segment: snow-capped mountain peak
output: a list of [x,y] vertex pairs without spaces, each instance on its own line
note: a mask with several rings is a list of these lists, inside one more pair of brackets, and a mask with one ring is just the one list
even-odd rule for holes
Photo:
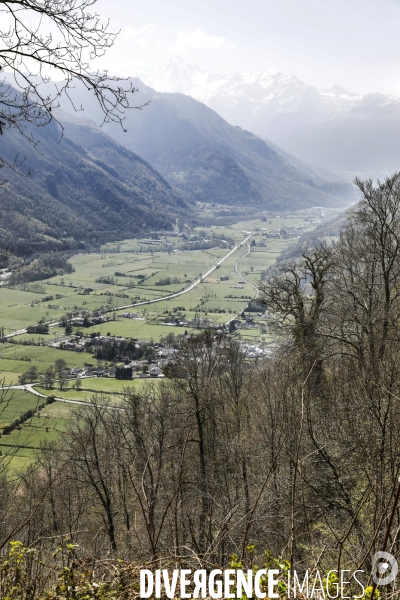
[[270,140],[288,152],[312,164],[350,175],[365,173],[369,175],[387,173],[400,168],[400,147],[397,133],[400,129],[400,99],[393,96],[371,93],[364,95],[354,93],[337,84],[328,89],[319,89],[300,80],[295,75],[277,70],[269,70],[253,72],[238,72],[230,75],[209,72],[196,65],[191,65],[181,58],[174,58],[158,70],[140,74],[141,79],[156,90],[162,92],[178,92],[189,95],[209,106],[229,122]]
[[[250,114],[261,117],[267,124],[283,113],[305,112],[314,113],[321,111],[326,114],[344,110],[349,110],[357,103],[361,101],[361,96],[349,92],[337,84],[329,89],[320,90],[302,81],[292,74],[273,69],[254,72],[238,72],[234,74],[223,74],[206,71],[197,65],[191,65],[179,57],[173,57],[168,63],[156,70],[139,73],[139,77],[148,85],[161,92],[177,92],[189,95],[213,108],[227,119],[248,126]],[[232,111],[237,114],[233,118]]]
[[328,114],[333,115],[354,109],[356,107],[374,104],[385,105],[398,102],[397,98],[375,94],[363,96],[348,91],[337,84],[328,89],[320,89],[303,82],[294,75],[274,69],[255,72],[238,72],[234,74],[223,74],[206,71],[198,65],[191,65],[180,57],[173,57],[168,63],[156,70],[139,73],[139,77],[148,85],[161,92],[177,92],[189,95],[213,108],[228,120],[232,118],[232,109],[236,114],[235,121],[247,124],[250,114],[262,116],[267,124],[283,113],[302,112]]
[[201,101],[206,102],[213,92],[215,91],[228,80],[229,76],[216,73],[207,72],[197,65],[190,65],[183,59],[179,57],[175,57],[170,59],[168,63],[156,70],[139,73],[139,77],[148,85],[161,92],[178,93],[189,95]]

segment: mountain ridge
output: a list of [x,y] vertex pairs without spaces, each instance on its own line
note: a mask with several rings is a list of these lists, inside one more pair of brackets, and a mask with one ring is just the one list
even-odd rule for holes
[[[400,127],[400,99],[394,96],[376,93],[356,94],[349,92],[337,84],[329,88],[318,89],[301,81],[294,75],[275,70],[252,73],[237,73],[232,76],[206,72],[199,67],[190,65],[181,59],[174,59],[156,71],[141,72],[145,82],[160,91],[185,93],[199,99],[233,125],[237,125],[271,141],[283,150],[317,167],[334,171],[349,180],[356,176],[383,176],[398,168],[400,161],[400,147],[397,143],[395,133]],[[181,71],[185,76],[179,77]]]
[[[176,190],[146,161],[118,144],[102,132],[92,129],[98,146],[102,146],[102,153],[92,156],[79,145],[65,136],[60,140],[60,130],[54,122],[34,134],[39,140],[39,152],[22,136],[15,130],[3,130],[0,149],[3,155],[11,161],[17,156],[25,157],[21,175],[7,169],[7,182],[0,187],[0,245],[11,248],[16,255],[30,255],[36,252],[82,248],[125,237],[133,236],[154,228],[171,229],[177,216],[187,217],[193,212],[184,195]],[[89,128],[84,127],[84,134],[90,139]]]
[[[269,210],[295,209],[317,205],[348,205],[353,198],[352,188],[332,181],[328,189],[323,178],[309,172],[303,173],[290,164],[262,139],[248,131],[231,125],[210,108],[188,96],[181,94],[169,94],[158,92],[142,83],[137,77],[129,81],[140,91],[140,103],[151,102],[141,111],[131,111],[126,114],[125,126],[127,133],[111,123],[104,128],[119,143],[138,154],[155,167],[171,185],[192,197],[196,201],[249,207],[254,205]],[[88,113],[96,118],[96,107],[90,104]],[[74,100],[77,104],[83,101],[78,90]]]

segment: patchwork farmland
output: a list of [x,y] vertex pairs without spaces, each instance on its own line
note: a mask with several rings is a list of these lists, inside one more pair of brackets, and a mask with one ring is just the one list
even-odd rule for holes
[[[0,450],[15,446],[11,459],[14,469],[27,464],[37,450],[56,439],[58,431],[65,430],[80,402],[87,402],[95,394],[103,394],[104,403],[115,405],[130,390],[153,383],[150,377],[121,382],[113,377],[80,377],[80,385],[75,387],[77,376],[72,374],[62,390],[55,383],[47,389],[41,381],[44,373],[53,367],[55,361],[62,360],[69,371],[98,367],[107,371],[111,363],[96,358],[95,346],[78,352],[67,348],[70,337],[82,336],[86,339],[95,336],[105,336],[137,340],[139,344],[158,345],[167,338],[189,335],[206,326],[224,329],[231,320],[240,317],[250,301],[256,297],[256,288],[261,275],[296,238],[292,237],[270,238],[264,230],[298,226],[303,232],[314,228],[308,213],[300,215],[277,217],[265,221],[256,219],[225,227],[201,228],[200,238],[211,241],[205,249],[192,249],[180,238],[166,234],[153,243],[151,239],[132,239],[106,245],[97,253],[75,255],[69,261],[73,267],[73,273],[11,288],[2,286],[0,297],[1,325],[4,336],[0,349],[0,368],[3,380],[3,398],[0,404],[0,420],[4,426],[28,410],[33,410],[34,414],[7,434],[0,436]],[[235,336],[244,342],[272,348],[277,335],[259,313],[246,327],[235,332]],[[4,389],[19,384],[21,376],[33,366],[36,370],[31,382],[34,387],[26,389]],[[107,320],[81,325],[82,315],[96,312],[107,315]],[[49,333],[28,333],[26,329],[40,322],[49,324]],[[66,334],[66,319],[71,325],[71,332]],[[48,397],[57,399],[46,404]],[[40,396],[33,395],[33,388]]]

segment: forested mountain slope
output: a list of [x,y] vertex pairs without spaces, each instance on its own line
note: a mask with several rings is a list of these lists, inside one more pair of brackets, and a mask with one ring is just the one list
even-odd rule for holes
[[[172,189],[162,176],[146,162],[98,130],[92,136],[100,140],[95,152],[91,154],[64,136],[60,141],[60,129],[53,123],[32,133],[41,140],[36,149],[15,130],[6,130],[0,139],[0,153],[12,162],[16,157],[24,162],[19,168],[20,174],[4,168],[0,173],[0,177],[7,180],[0,188],[0,245],[12,247],[16,255],[28,255],[36,251],[68,249],[131,236],[152,228],[170,228],[178,215],[186,215],[191,212],[182,194]],[[85,126],[84,131],[89,132],[89,128]]]
[[197,200],[241,205],[260,204],[267,209],[292,209],[320,205],[338,205],[348,202],[352,195],[352,187],[338,183],[326,188],[327,182],[320,178],[313,178],[303,173],[291,165],[261,139],[248,131],[232,126],[211,109],[190,97],[182,94],[156,93],[138,80],[132,80],[141,92],[141,100],[150,100],[150,104],[141,111],[133,111],[127,114],[127,134],[115,127],[111,127],[113,136],[132,150],[137,152],[152,164],[175,186],[193,195]]
[[[346,205],[354,198],[352,185],[336,181],[330,181],[310,172],[301,170],[292,165],[264,140],[241,128],[232,126],[214,111],[200,102],[182,94],[159,93],[146,86],[138,79],[132,79],[132,83],[140,92],[135,98],[137,105],[149,104],[141,110],[126,111],[124,125],[127,131],[114,124],[105,125],[104,130],[116,140],[148,161],[174,186],[199,201],[249,207],[255,204],[269,210],[289,210],[318,205]],[[86,107],[82,115],[101,123],[101,116],[94,102],[77,85],[73,98],[75,105]],[[70,112],[72,108],[65,102],[64,109]]]

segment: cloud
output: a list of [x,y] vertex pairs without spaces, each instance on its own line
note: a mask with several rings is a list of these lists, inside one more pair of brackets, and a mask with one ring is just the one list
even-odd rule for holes
[[182,31],[178,34],[174,45],[170,49],[174,51],[174,52],[183,53],[191,49],[199,50],[200,49],[215,49],[223,47],[226,47],[226,38],[215,35],[209,35],[198,29],[193,31]]
[[133,39],[143,46],[151,42],[153,42],[157,32],[157,25],[154,23],[150,23],[138,28],[130,26],[123,28],[121,33],[123,38],[128,39]]
[[232,49],[236,48],[223,37],[216,35],[208,34],[198,28],[192,31],[186,30],[178,32],[170,28],[161,26],[160,24],[152,22],[140,27],[128,26],[122,28],[121,35],[122,39],[129,40],[141,46],[151,46],[152,48],[162,46],[172,54],[183,54],[188,51],[193,50],[200,50]]

